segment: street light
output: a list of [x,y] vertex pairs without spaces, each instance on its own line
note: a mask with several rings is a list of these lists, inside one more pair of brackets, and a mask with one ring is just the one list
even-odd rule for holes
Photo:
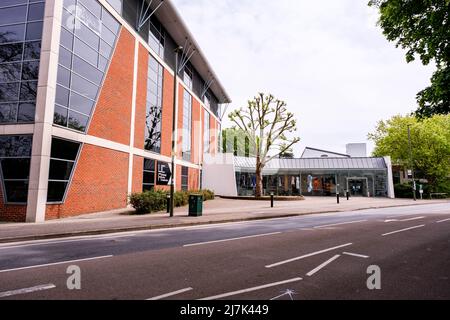
[[180,46],[174,50],[175,54],[174,90],[173,101],[172,137],[171,167],[172,177],[170,187],[170,217],[174,217],[174,199],[175,183],[174,185],[175,177],[175,154],[176,138],[175,134],[176,130],[176,110],[177,106],[178,84],[177,80],[178,72],[178,54],[183,48]]
[[412,174],[412,188],[414,201],[417,201],[416,192],[416,187],[414,169],[414,165],[412,149],[411,134],[411,126],[409,123],[408,128],[408,139],[409,147],[410,159],[410,163]]

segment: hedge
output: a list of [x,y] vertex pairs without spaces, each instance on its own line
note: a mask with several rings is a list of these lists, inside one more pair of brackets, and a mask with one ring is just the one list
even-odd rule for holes
[[[141,193],[136,193],[132,194],[129,198],[129,202],[134,209],[136,210],[136,214],[146,214],[150,213],[164,211],[167,207],[167,197],[169,193],[167,191],[157,190],[154,190]],[[203,198],[203,201],[213,200],[215,198],[215,194],[210,190],[199,190],[197,191],[179,191],[175,192],[174,197],[174,201],[175,207],[182,207],[188,205],[189,199],[189,194],[202,194]]]
[[[450,196],[450,178],[448,180],[441,183],[434,187],[433,187],[428,184],[422,184],[424,192],[422,197],[425,199],[430,199],[430,193],[447,193],[447,196]],[[408,183],[406,184],[398,184],[394,185],[395,194],[396,198],[413,198],[412,183]],[[419,190],[417,190],[417,198],[420,198]],[[417,183],[417,189],[419,189],[420,183]]]

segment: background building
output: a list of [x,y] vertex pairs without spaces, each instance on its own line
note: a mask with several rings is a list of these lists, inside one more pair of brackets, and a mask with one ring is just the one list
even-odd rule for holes
[[[175,180],[177,189],[200,189],[203,154],[215,154],[218,149],[218,133],[220,129],[220,105],[231,101],[199,47],[170,1],[126,0],[2,0],[0,4],[0,163],[1,180],[0,195],[0,221],[41,221],[87,213],[127,208],[127,194],[153,188],[168,188],[167,170],[171,159],[172,119],[176,117],[176,167]],[[177,111],[173,116],[174,73],[178,73],[177,81],[178,93],[176,97]],[[184,46],[183,52],[179,54],[180,69],[175,72],[175,47]]]

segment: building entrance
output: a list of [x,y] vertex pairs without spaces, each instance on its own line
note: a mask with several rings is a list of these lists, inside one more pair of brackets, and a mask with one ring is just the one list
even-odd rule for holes
[[351,196],[360,197],[365,197],[369,196],[367,192],[368,180],[367,178],[348,178],[347,181],[347,189],[350,193]]

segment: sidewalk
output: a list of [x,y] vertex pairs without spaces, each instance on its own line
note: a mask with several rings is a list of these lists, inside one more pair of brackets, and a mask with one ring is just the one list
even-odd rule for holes
[[93,214],[35,224],[15,223],[0,223],[0,243],[33,240],[112,233],[119,232],[181,227],[219,223],[266,219],[295,216],[310,214],[351,211],[366,209],[429,204],[440,203],[448,203],[450,212],[450,200],[425,200],[416,202],[406,199],[384,199],[353,198],[348,201],[343,198],[338,206],[335,198],[310,197],[304,201],[286,202],[275,202],[275,208],[270,208],[270,202],[260,201],[218,199],[204,203],[204,212],[202,217],[188,217],[188,208],[176,208],[174,218],[169,218],[168,214],[161,213],[142,216],[130,215],[122,212]]

